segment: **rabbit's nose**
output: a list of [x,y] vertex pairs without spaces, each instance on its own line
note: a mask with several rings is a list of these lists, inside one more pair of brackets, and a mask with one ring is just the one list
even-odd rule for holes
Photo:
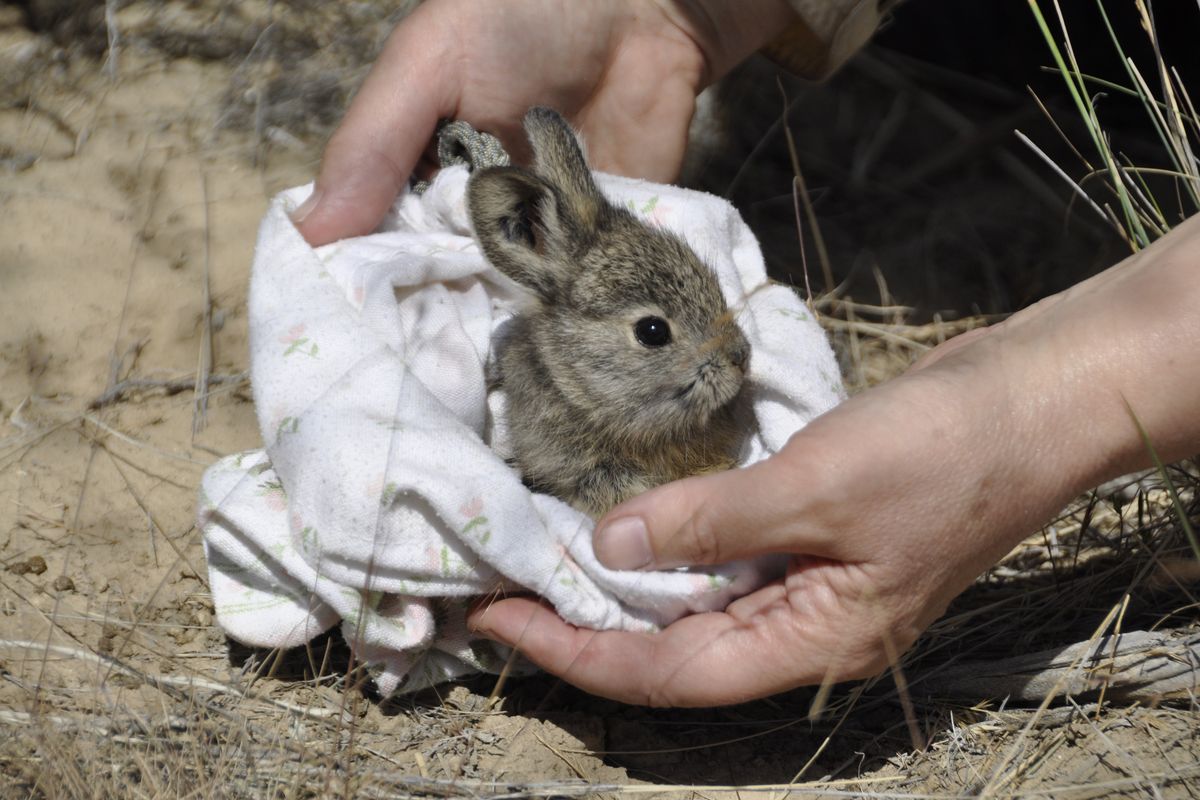
[[750,355],[750,349],[748,343],[743,341],[736,344],[729,350],[729,357],[732,364],[739,369],[745,371]]

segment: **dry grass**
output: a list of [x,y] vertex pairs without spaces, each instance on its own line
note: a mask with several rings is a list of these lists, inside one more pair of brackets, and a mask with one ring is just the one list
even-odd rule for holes
[[[199,538],[191,522],[197,476],[216,454],[254,445],[257,434],[244,382],[244,281],[255,221],[265,197],[310,173],[317,153],[312,134],[329,126],[329,95],[297,95],[287,82],[296,69],[336,68],[334,105],[343,101],[389,17],[383,3],[346,7],[300,2],[214,3],[122,3],[114,82],[83,56],[53,65],[53,50],[40,51],[20,83],[4,84],[19,124],[0,128],[0,155],[12,159],[12,180],[0,185],[0,206],[12,226],[46,222],[13,274],[13,292],[63,258],[55,243],[96,216],[121,237],[109,248],[68,249],[63,282],[89,296],[63,339],[50,328],[22,329],[18,307],[0,325],[0,776],[0,796],[48,798],[303,797],[520,797],[650,794],[720,797],[749,790],[781,797],[1191,797],[1200,781],[1196,694],[1115,702],[1096,660],[1070,665],[1057,689],[1031,699],[956,694],[957,681],[1006,656],[1041,652],[1135,630],[1197,631],[1196,569],[1162,473],[1132,476],[1084,496],[982,577],[885,677],[804,691],[730,709],[666,712],[624,708],[583,695],[544,676],[512,682],[496,707],[489,704],[490,677],[391,701],[378,698],[336,635],[291,653],[252,651],[227,642],[213,624]],[[853,391],[892,377],[937,343],[988,321],[979,317],[911,323],[923,314],[898,303],[877,274],[867,297],[827,296],[816,301]],[[1190,462],[1168,468],[1185,518],[1196,518],[1200,469]],[[209,343],[206,429],[196,431],[195,365]],[[192,93],[183,108],[151,94],[157,85]]]
[[[996,797],[1180,795],[1198,780],[1195,698],[1177,697],[1164,705],[1106,701],[1103,685],[1025,709],[953,694],[954,677],[1009,653],[1026,653],[1122,631],[1195,627],[1197,604],[1187,545],[1161,480],[1152,474],[1087,495],[997,565],[900,662],[905,685],[888,678],[794,694],[737,709],[680,713],[615,709],[538,678],[519,685],[497,709],[487,706],[490,678],[438,695],[382,703],[348,667],[344,644],[332,637],[296,653],[228,651],[207,618],[161,623],[139,603],[105,617],[63,598],[47,614],[33,596],[48,589],[29,572],[10,569],[0,580],[10,616],[42,616],[46,632],[33,640],[0,639],[7,710],[0,710],[0,765],[5,797],[540,797],[664,791],[629,776],[674,784],[674,791],[713,797],[756,782],[761,790],[810,796],[951,797],[968,791]],[[843,343],[852,382],[869,384],[901,369],[911,356],[961,328],[947,325],[905,326],[896,316],[843,299],[836,306],[850,318],[883,315],[886,335],[827,316],[828,327]],[[739,781],[716,782],[699,762],[724,753],[747,753]],[[1195,515],[1200,470],[1185,464],[1171,470],[1189,514]],[[754,753],[792,766],[754,766]],[[181,402],[165,398],[122,402]]]

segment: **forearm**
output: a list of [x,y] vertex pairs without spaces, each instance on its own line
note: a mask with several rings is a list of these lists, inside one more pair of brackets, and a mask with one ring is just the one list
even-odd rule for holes
[[1131,415],[1141,422],[1160,457],[1169,462],[1200,452],[1200,321],[1200,219],[1194,218],[1151,247],[1103,273],[1012,317],[997,333],[996,349],[1014,385],[1025,387],[1015,412],[1030,432],[1029,456],[1046,462],[1038,471],[1057,471],[1070,489],[1080,491],[1120,474],[1148,466],[1152,459]]
[[1153,463],[1129,410],[1136,414],[1161,458],[1169,462],[1200,451],[1200,360],[1195,353],[1200,334],[1200,221],[1197,217],[1140,254],[1095,277],[1016,314],[1001,325],[949,341],[909,373],[855,397],[802,430],[780,455],[788,474],[799,476],[813,498],[827,498],[828,531],[844,531],[865,517],[855,487],[869,487],[881,529],[920,531],[920,551],[953,555],[945,569],[954,576],[917,597],[935,598],[918,619],[921,628],[970,580],[1082,492],[1115,477]]

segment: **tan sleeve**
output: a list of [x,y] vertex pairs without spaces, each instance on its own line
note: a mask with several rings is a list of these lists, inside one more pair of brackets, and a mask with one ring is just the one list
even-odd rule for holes
[[799,76],[812,79],[822,79],[833,73],[867,42],[879,26],[881,20],[899,0],[788,0],[800,18],[762,49],[764,55]]

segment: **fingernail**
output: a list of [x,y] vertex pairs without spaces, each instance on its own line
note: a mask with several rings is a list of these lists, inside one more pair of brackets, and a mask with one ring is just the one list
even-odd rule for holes
[[607,524],[596,534],[593,545],[595,554],[602,563],[612,569],[638,569],[651,565],[653,556],[645,523],[640,517],[624,517]]
[[469,633],[486,637],[490,632],[487,625],[483,622],[486,616],[486,610],[469,613],[467,617],[467,628]]
[[290,214],[291,219],[294,224],[299,224],[316,208],[324,191],[318,189],[313,191],[307,199]]

